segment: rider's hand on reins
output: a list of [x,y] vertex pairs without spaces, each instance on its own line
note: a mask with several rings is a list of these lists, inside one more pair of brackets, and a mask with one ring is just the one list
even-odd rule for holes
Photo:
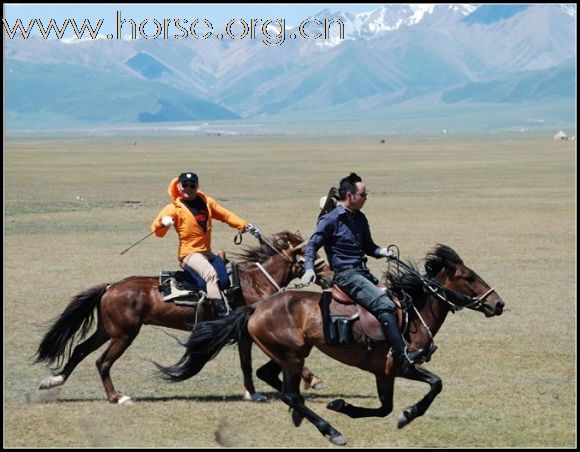
[[301,283],[306,286],[315,281],[316,275],[314,270],[312,269],[307,269],[301,279]]
[[391,250],[386,248],[381,248],[378,253],[379,255],[388,259],[392,259],[396,257],[395,253]]
[[247,232],[254,236],[255,238],[260,239],[261,235],[261,233],[260,229],[255,226],[251,224],[248,224],[244,230],[243,233]]

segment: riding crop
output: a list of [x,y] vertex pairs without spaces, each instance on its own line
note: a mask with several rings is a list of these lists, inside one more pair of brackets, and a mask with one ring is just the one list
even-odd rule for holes
[[152,232],[148,234],[144,237],[136,242],[132,245],[120,253],[120,255],[122,255],[135,246],[146,239],[147,238],[153,234],[154,234],[155,231]]

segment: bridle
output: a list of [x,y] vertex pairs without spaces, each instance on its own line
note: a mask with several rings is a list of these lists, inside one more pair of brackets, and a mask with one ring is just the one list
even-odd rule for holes
[[[403,267],[410,274],[418,278],[422,282],[424,292],[433,296],[437,299],[447,304],[451,312],[454,313],[464,308],[480,311],[483,309],[485,299],[496,290],[492,287],[480,297],[472,297],[458,292],[452,289],[447,288],[434,278],[427,278],[422,275],[414,268],[395,257],[391,258],[397,262],[397,265]],[[434,344],[434,337],[429,327],[424,320],[414,303],[411,301],[411,305],[417,317],[425,329],[432,343]],[[456,302],[451,301],[450,297],[454,298]],[[460,305],[456,300],[461,300]]]
[[[464,308],[480,311],[484,306],[484,301],[496,290],[492,287],[479,297],[475,297],[469,296],[443,286],[439,281],[434,278],[427,278],[422,275],[414,268],[406,264],[397,258],[393,257],[392,259],[396,260],[398,266],[402,266],[409,273],[419,278],[423,285],[425,292],[433,296],[447,304],[452,312],[454,313]],[[455,299],[454,303],[451,299]]]
[[[294,268],[292,273],[297,274],[304,271],[305,257],[301,254],[295,253],[306,246],[307,242],[303,241],[294,247],[290,243],[288,250],[292,250],[292,254],[289,254],[286,249],[280,250],[276,247],[267,239],[261,235],[256,238],[261,242],[265,244],[271,248],[276,253],[286,260]],[[255,262],[255,264],[264,275],[269,282],[276,288],[277,292],[282,292],[286,289],[280,286],[262,264]],[[324,258],[318,258],[314,264],[314,269],[324,261]],[[304,287],[304,285],[296,284],[294,288],[299,288]],[[235,239],[233,241],[237,244],[241,244],[241,238],[237,243]]]

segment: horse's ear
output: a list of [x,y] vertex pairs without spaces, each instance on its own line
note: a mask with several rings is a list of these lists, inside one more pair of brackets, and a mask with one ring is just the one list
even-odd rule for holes
[[278,248],[282,249],[286,249],[290,247],[291,247],[291,242],[287,232],[283,234],[279,234],[276,238],[275,240],[275,244]]

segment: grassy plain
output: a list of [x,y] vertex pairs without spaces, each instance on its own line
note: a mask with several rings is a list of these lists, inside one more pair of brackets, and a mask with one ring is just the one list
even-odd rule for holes
[[[574,447],[576,443],[576,142],[532,141],[416,141],[379,143],[377,138],[326,139],[286,137],[212,137],[178,138],[11,139],[5,142],[4,319],[4,447],[296,447],[323,448],[331,446],[308,422],[295,429],[286,406],[259,380],[255,385],[274,400],[262,405],[241,401],[242,383],[235,347],[226,349],[195,378],[174,385],[157,380],[148,359],[170,365],[182,355],[182,349],[159,328],[145,327],[111,372],[118,389],[134,399],[133,406],[108,406],[94,363],[99,351],[82,362],[63,387],[41,393],[35,388],[49,370],[31,362],[47,321],[61,313],[72,294],[97,283],[112,282],[134,274],[157,275],[161,269],[176,269],[177,240],[173,233],[161,240],[151,237],[121,257],[120,252],[147,234],[150,222],[168,200],[166,189],[170,179],[185,169],[198,172],[203,190],[267,233],[298,228],[306,238],[313,232],[320,197],[352,170],[364,178],[370,195],[365,208],[377,244],[397,243],[403,256],[420,260],[436,242],[452,246],[466,262],[500,293],[508,305],[503,317],[489,319],[469,310],[450,316],[435,340],[440,348],[428,367],[442,377],[444,389],[427,413],[399,432],[395,416],[426,393],[427,386],[409,381],[396,381],[394,411],[388,418],[350,419],[325,408],[327,403],[338,397],[369,408],[379,405],[372,375],[346,367],[314,350],[307,364],[330,385],[326,390],[305,392],[306,403],[344,434],[349,447],[487,447]],[[234,231],[219,223],[214,230],[214,247],[235,250]],[[254,349],[254,368],[267,361],[258,349]],[[385,263],[373,260],[371,267],[378,276]],[[186,333],[169,331],[182,339]]]

